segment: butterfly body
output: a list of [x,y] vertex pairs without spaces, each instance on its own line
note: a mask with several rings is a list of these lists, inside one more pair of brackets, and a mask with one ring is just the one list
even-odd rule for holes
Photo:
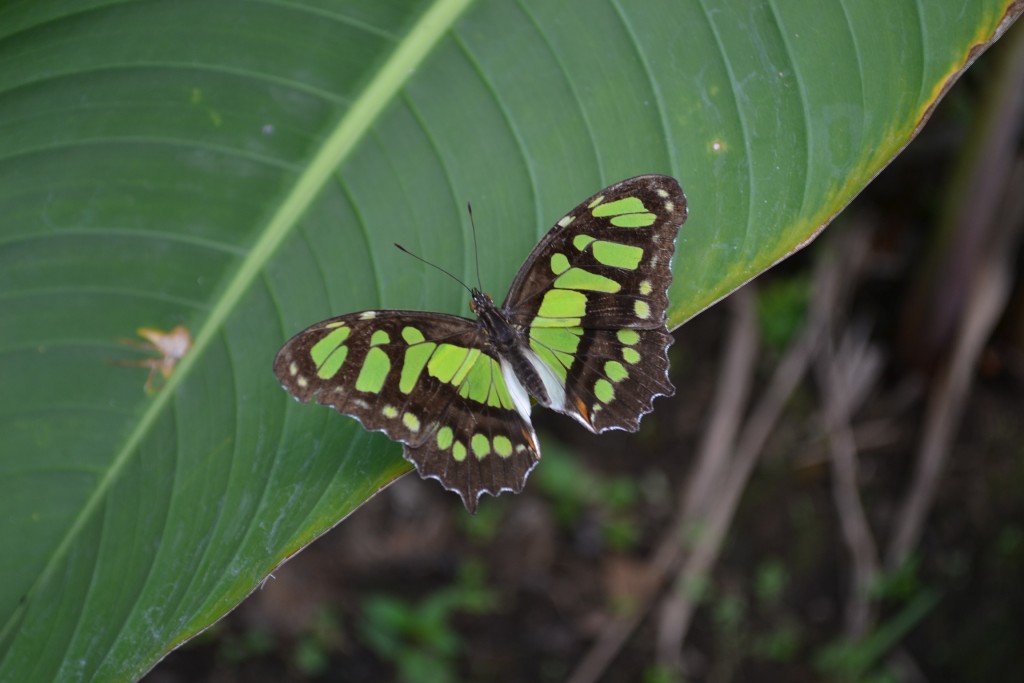
[[433,478],[460,495],[471,512],[483,493],[519,492],[541,455],[530,419],[531,401],[569,415],[595,433],[615,428],[635,431],[656,397],[675,393],[667,375],[667,351],[672,339],[665,326],[675,236],[686,217],[686,199],[675,179],[652,174],[629,179],[602,190],[559,220],[529,255],[500,307],[483,291],[472,289],[470,306],[477,320],[438,313],[390,310],[358,312],[319,322],[290,339],[276,356],[274,370],[286,390],[303,403],[312,399],[358,419],[367,429],[380,430],[404,445],[404,453],[423,476]]

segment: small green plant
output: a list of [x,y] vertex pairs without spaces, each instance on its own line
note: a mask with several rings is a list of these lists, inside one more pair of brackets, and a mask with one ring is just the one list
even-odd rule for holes
[[229,664],[234,665],[255,658],[272,653],[276,646],[273,636],[268,631],[258,628],[247,630],[238,635],[229,635],[225,636],[219,648],[218,653],[220,657]]
[[780,624],[774,625],[769,632],[757,635],[751,644],[751,653],[754,657],[768,661],[779,663],[794,662],[800,650],[802,633],[799,625],[784,619]]
[[765,344],[771,349],[778,350],[785,348],[803,325],[810,296],[810,278],[806,273],[786,278],[770,281],[758,290],[757,307],[760,331]]
[[487,544],[495,538],[505,518],[509,501],[507,498],[498,498],[494,500],[487,500],[488,504],[480,506],[475,515],[458,515],[458,521],[463,531],[470,540],[482,544]]
[[684,683],[684,678],[680,673],[670,668],[663,665],[653,665],[645,670],[643,676],[643,683]]
[[329,608],[323,607],[317,611],[310,629],[296,643],[292,652],[292,662],[297,669],[307,676],[314,676],[322,674],[327,670],[331,652],[337,649],[338,644],[343,640],[343,631],[336,615]]
[[781,601],[789,578],[784,564],[776,558],[762,563],[758,568],[755,579],[755,592],[760,606],[767,608],[778,606]]
[[894,679],[884,666],[882,658],[898,643],[926,616],[933,610],[940,600],[940,594],[934,590],[922,589],[912,596],[899,611],[864,637],[855,641],[844,640],[833,643],[824,648],[815,659],[815,668],[827,678],[838,681],[851,681],[877,683],[887,683]]
[[640,533],[635,517],[636,506],[641,497],[639,485],[628,477],[605,478],[597,476],[585,468],[572,452],[548,439],[549,445],[544,454],[544,467],[538,469],[535,475],[539,488],[551,502],[557,520],[562,527],[569,528],[575,526],[586,512],[594,511],[602,522],[602,537],[606,544],[615,551],[623,552],[634,548],[639,539]]
[[462,649],[461,638],[450,622],[455,613],[483,614],[494,610],[495,599],[486,585],[482,566],[474,563],[465,566],[455,584],[437,591],[421,601],[414,603],[391,595],[377,595],[366,600],[360,630],[368,646],[380,657],[390,662],[396,667],[398,680],[408,683],[445,683],[458,680],[456,669],[457,659]]

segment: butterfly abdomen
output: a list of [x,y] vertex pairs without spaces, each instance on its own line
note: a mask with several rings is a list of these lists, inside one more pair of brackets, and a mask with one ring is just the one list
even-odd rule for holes
[[550,397],[543,380],[529,356],[527,341],[523,332],[509,323],[504,314],[493,303],[489,297],[474,289],[472,309],[479,318],[487,333],[489,342],[495,353],[514,374],[516,378],[526,391],[544,405],[550,405]]

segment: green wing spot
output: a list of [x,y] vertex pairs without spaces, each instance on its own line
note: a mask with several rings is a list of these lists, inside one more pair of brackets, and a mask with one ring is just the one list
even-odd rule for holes
[[328,323],[323,327],[326,329],[333,329],[345,326],[345,322],[337,321],[335,322]]
[[389,405],[385,405],[382,410],[383,415],[390,419],[394,419],[398,414],[397,409],[393,406]]
[[[400,377],[399,388],[402,393],[407,394],[411,393],[424,367],[434,352],[437,345],[431,342],[421,342],[406,349]],[[403,330],[403,338],[408,338]],[[414,328],[404,328],[409,331]]]
[[418,344],[426,340],[425,339],[421,331],[415,327],[407,326],[403,328],[401,333],[404,340],[410,345]]
[[481,349],[472,348],[468,350],[467,359],[452,378],[452,383],[457,386],[461,384],[476,364],[477,360],[481,354]]
[[609,380],[616,383],[619,382],[628,377],[628,373],[623,365],[617,361],[612,360],[606,362],[604,366],[605,373]]
[[493,437],[494,451],[500,456],[504,458],[511,456],[513,449],[511,441],[507,437],[500,435]]
[[582,329],[578,328],[531,328],[530,335],[530,346],[546,364],[554,370],[562,382],[566,381],[568,368],[572,366],[578,346]]
[[565,362],[561,359],[566,356],[563,354],[558,355],[547,347],[537,343],[531,339],[530,345],[533,350],[543,362],[553,370],[559,378],[564,386],[567,378],[567,371],[573,359],[570,355]]
[[640,283],[639,288],[640,293],[645,296],[650,294],[653,290],[652,284],[649,280],[645,280]]
[[558,277],[553,283],[554,287],[564,289],[585,290],[615,293],[621,290],[621,285],[614,280],[579,268],[572,268]]
[[451,447],[454,439],[453,436],[453,431],[450,427],[444,426],[437,433],[437,444],[440,449],[445,450]]
[[492,368],[492,381],[487,400],[488,405],[499,407],[510,410],[514,408],[511,396],[509,392],[499,365],[494,361],[489,358]]
[[588,206],[589,209],[593,209],[593,208],[601,203],[604,199],[604,195],[599,195],[593,199]]
[[578,234],[573,239],[573,246],[581,252],[585,250],[588,245],[595,241],[594,237],[584,234]]
[[473,366],[464,380],[459,387],[459,395],[474,401],[496,407],[512,409],[512,401],[499,366],[491,357],[484,355]]
[[390,361],[386,353],[381,348],[371,347],[367,354],[355,384],[357,390],[370,393],[379,393],[385,382],[391,367]]
[[550,262],[552,272],[557,275],[562,273],[569,269],[570,265],[566,256],[561,253],[557,253],[552,256]]
[[617,332],[617,339],[625,345],[632,346],[638,343],[640,339],[639,333],[631,329],[622,329]]
[[612,217],[610,221],[613,226],[627,228],[631,228],[650,227],[656,220],[656,215],[652,213],[636,213]]
[[342,345],[331,354],[327,358],[323,364],[318,367],[317,374],[321,379],[330,379],[340,370],[347,356],[348,350],[347,346]]
[[464,461],[467,455],[467,450],[465,445],[460,441],[455,441],[452,448],[452,455],[455,460],[459,462]]
[[471,442],[471,448],[477,459],[482,459],[490,453],[490,442],[486,436],[480,433],[473,435]]
[[370,346],[377,346],[390,343],[390,335],[384,330],[376,330],[371,337]]
[[489,356],[475,362],[459,386],[459,395],[479,403],[486,403],[491,383],[491,365]]
[[430,375],[443,382],[460,385],[473,366],[480,353],[479,349],[474,349],[448,344],[440,344],[428,361],[427,368]]
[[600,379],[595,382],[594,391],[595,396],[603,403],[610,403],[614,398],[614,390],[611,384],[607,381],[603,379]]
[[531,329],[530,334],[531,339],[552,349],[568,354],[574,354],[576,353],[582,332],[582,328],[541,328]]
[[578,346],[582,329],[578,328],[543,328],[531,329],[531,348],[541,357],[544,362],[554,369],[564,383],[567,377],[567,371],[572,366]]
[[403,413],[402,422],[410,431],[417,432],[420,430],[421,424],[419,418],[414,414],[409,412]]
[[646,301],[640,300],[636,300],[634,303],[634,311],[637,316],[642,319],[646,319],[650,317],[650,306]]
[[596,217],[606,217],[624,214],[632,214],[636,213],[647,212],[646,207],[638,197],[632,196],[604,204],[598,206],[592,210],[592,214]]
[[571,290],[552,289],[545,293],[538,311],[538,317],[553,319],[565,319],[576,320],[571,325],[567,324],[563,326],[575,326],[586,313],[586,295],[580,292]]
[[641,200],[637,197],[627,197],[616,201],[600,205],[592,209],[593,216],[599,218],[610,217],[610,221],[613,226],[630,228],[647,227],[653,224],[656,220],[656,215],[648,211]]
[[[347,347],[342,346],[343,342],[347,339],[351,332],[351,327],[342,326],[335,329],[320,340],[311,348],[310,355],[314,363],[318,368],[318,375],[323,378],[332,377],[340,368],[347,354]],[[340,350],[340,359],[333,359],[330,364],[330,371],[324,367],[327,360]]]
[[630,270],[637,270],[644,253],[641,247],[634,246],[605,241],[597,241],[593,244],[592,251],[595,259],[601,263],[608,266]]
[[635,349],[626,347],[622,351],[623,359],[630,364],[634,364],[638,363],[641,357],[639,353]]

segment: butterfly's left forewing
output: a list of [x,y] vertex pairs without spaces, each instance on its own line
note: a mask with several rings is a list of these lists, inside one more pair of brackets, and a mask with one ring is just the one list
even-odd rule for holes
[[686,199],[678,182],[668,176],[648,175],[631,178],[615,184],[589,198],[559,220],[535,248],[514,281],[502,309],[509,321],[527,332],[527,341],[549,385],[560,384],[560,391],[548,391],[551,408],[569,414],[594,431],[616,428],[635,431],[643,414],[651,411],[654,397],[675,393],[667,375],[667,351],[672,339],[666,328],[667,294],[672,279],[671,264],[677,232],[687,216]]
[[529,404],[514,378],[510,387],[479,323],[454,316],[413,311],[367,311],[325,320],[297,334],[279,351],[273,369],[287,391],[300,401],[317,401],[358,419],[367,429],[382,431],[403,444],[405,457],[415,464],[421,476],[438,479],[447,489],[458,492],[469,510],[474,511],[481,494],[520,491],[529,472],[540,457],[529,416]]

